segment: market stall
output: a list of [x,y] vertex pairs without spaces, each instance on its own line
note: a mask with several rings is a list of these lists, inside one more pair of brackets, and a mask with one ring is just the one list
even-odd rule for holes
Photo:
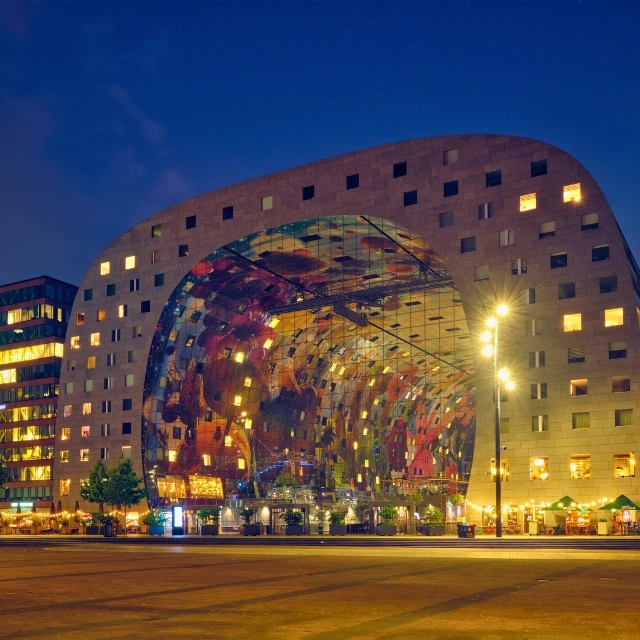
[[613,535],[636,535],[640,534],[640,526],[638,521],[638,517],[640,510],[640,504],[636,503],[622,493],[613,501],[600,507],[599,511],[609,512],[611,515],[611,524]]

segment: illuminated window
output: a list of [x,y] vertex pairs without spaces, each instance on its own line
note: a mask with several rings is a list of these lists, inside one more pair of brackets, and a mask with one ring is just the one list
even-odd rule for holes
[[134,256],[127,256],[129,257],[125,257],[125,269],[128,270],[135,268],[136,264],[136,257]]
[[93,346],[99,346],[100,344],[100,333],[93,333],[91,334],[90,335],[90,345]]
[[129,374],[125,375],[125,387],[133,387],[134,385],[134,374]]
[[243,470],[247,467],[245,465],[245,461],[243,458],[239,458],[238,461],[238,468],[239,470]]
[[222,212],[222,219],[223,221],[233,219],[234,215],[234,207],[232,206],[226,206],[228,207],[223,207]]
[[59,482],[60,491],[60,495],[63,497],[69,495],[70,489],[71,480],[69,479],[61,479]]
[[478,206],[478,219],[482,220],[492,218],[494,217],[494,205],[493,201],[488,203],[483,203]]
[[78,336],[74,336],[70,338],[70,348],[73,349],[79,349],[80,347],[80,337]]
[[273,207],[273,196],[267,196],[261,198],[261,211],[271,210]]
[[581,216],[581,231],[596,229],[598,228],[599,218],[598,213],[593,213],[591,214],[585,214]]
[[130,460],[131,458],[131,446],[125,445],[126,446],[122,446],[122,459],[126,460]]
[[627,357],[627,353],[626,342],[615,342],[613,343],[609,343],[609,359],[619,359]]
[[590,428],[590,412],[579,412],[572,414],[572,429],[576,430],[579,429],[586,429]]
[[443,166],[447,166],[458,162],[458,149],[450,149],[452,150],[447,150],[443,152]]
[[82,415],[91,415],[92,411],[92,406],[91,402],[86,402],[82,404]]
[[449,226],[453,226],[454,222],[454,216],[453,212],[444,212],[439,214],[439,227],[444,228]]
[[449,197],[457,195],[459,193],[459,189],[458,180],[454,180],[452,181],[448,181],[443,184],[443,197]]
[[536,415],[532,417],[532,432],[544,432],[548,431],[548,415]]
[[524,212],[536,209],[536,203],[537,201],[536,196],[536,192],[531,194],[523,195],[520,196],[520,212]]
[[530,480],[548,480],[548,459],[545,455],[544,457],[530,457]]
[[210,466],[211,464],[211,455],[207,454],[203,454],[203,465],[206,466]]
[[502,247],[513,245],[515,242],[515,235],[514,230],[508,229],[499,233],[499,246]]
[[63,417],[68,417],[72,415],[72,405],[64,405],[63,410]]
[[104,262],[100,264],[100,275],[108,275],[110,272],[110,262]]
[[614,472],[614,477],[618,478],[635,477],[635,461],[633,453],[616,453],[613,458]]
[[83,462],[89,462],[89,449],[80,449],[80,461]]
[[536,177],[548,174],[547,173],[547,159],[540,160],[531,162],[531,171],[530,173],[531,177]]
[[621,409],[615,410],[615,427],[633,426],[633,411],[632,407],[627,409]]
[[487,188],[501,185],[501,170],[495,170],[486,173],[486,186]]
[[578,455],[570,455],[570,478],[573,480],[590,479],[591,475],[590,462],[590,455],[585,455],[582,454]]
[[17,369],[8,369],[0,371],[0,384],[6,384],[16,382],[16,377]]
[[579,182],[575,184],[569,185],[563,187],[563,202],[571,202],[569,201],[579,202],[581,199],[581,187]]
[[611,309],[605,310],[605,327],[619,326],[623,325],[623,308],[617,308],[615,309]]
[[232,436],[230,435],[226,435],[225,438],[225,447],[230,447],[233,445]]
[[104,309],[98,309],[97,312],[97,321],[104,321],[106,318],[106,310]]
[[153,225],[151,228],[151,236],[152,238],[161,237],[162,233],[162,225],[160,224],[156,224],[158,225]]
[[67,463],[69,460],[69,451],[67,450],[61,450],[60,453],[60,462],[63,463]]
[[564,315],[563,326],[565,332],[578,331],[582,329],[581,320],[581,314],[568,314]]
[[96,357],[94,356],[90,356],[87,359],[86,369],[91,369],[96,367]]
[[622,376],[612,376],[612,393],[621,393],[630,392],[630,379]]
[[177,459],[177,451],[175,450],[169,450],[168,452],[168,456],[169,462],[175,462]]
[[121,318],[126,317],[128,313],[128,308],[126,304],[122,304],[118,306],[118,317]]
[[77,326],[84,325],[85,321],[85,317],[84,313],[77,313],[76,316],[76,324]]
[[577,379],[570,381],[570,395],[571,397],[588,395],[588,379]]

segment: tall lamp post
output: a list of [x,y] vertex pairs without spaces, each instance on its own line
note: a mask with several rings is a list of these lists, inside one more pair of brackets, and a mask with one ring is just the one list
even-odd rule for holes
[[501,417],[500,400],[502,383],[508,391],[514,388],[514,383],[509,378],[509,374],[506,368],[500,368],[499,363],[499,318],[505,316],[508,312],[508,307],[504,305],[499,305],[496,310],[496,315],[489,318],[487,322],[488,329],[481,335],[484,343],[483,354],[487,356],[493,355],[494,371],[495,417],[494,429],[495,441],[495,489],[496,537],[502,537],[502,503],[501,488],[502,476],[500,426]]

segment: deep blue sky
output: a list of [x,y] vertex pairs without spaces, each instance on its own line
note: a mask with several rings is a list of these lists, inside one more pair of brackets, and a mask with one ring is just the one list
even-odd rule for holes
[[296,165],[379,144],[418,137],[477,132],[506,133],[540,138],[569,152],[587,166],[603,188],[636,255],[640,257],[640,223],[637,192],[640,173],[640,37],[640,4],[633,2],[392,3],[245,3],[4,3],[0,5],[0,283],[47,274],[78,284],[91,260],[111,240],[139,220],[181,200],[215,188]]

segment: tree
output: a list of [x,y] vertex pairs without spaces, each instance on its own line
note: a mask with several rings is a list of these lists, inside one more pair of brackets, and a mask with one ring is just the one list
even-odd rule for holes
[[106,497],[106,490],[108,479],[108,470],[102,461],[97,461],[92,467],[89,472],[89,478],[87,482],[82,485],[79,492],[82,499],[94,503],[98,503],[100,513],[104,512],[104,503],[107,502]]
[[139,485],[143,482],[143,478],[136,475],[130,460],[118,460],[108,471],[107,481],[104,494],[106,503],[112,507],[118,505],[124,507],[124,528],[126,533],[126,518],[127,508],[140,503],[146,495],[146,490]]

